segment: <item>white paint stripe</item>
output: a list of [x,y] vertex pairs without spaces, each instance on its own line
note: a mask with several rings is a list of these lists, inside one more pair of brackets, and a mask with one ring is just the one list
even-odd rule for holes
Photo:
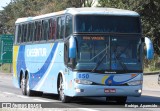
[[39,99],[32,99],[34,100],[42,102],[50,102],[50,101]]
[[14,93],[4,92],[2,93],[10,95],[16,95]]
[[59,45],[59,43],[54,54],[54,56],[51,62],[51,64],[45,75],[39,83],[37,87],[36,85],[37,88],[36,89],[37,91],[40,90],[40,89],[44,83],[47,77],[48,76],[51,69],[54,63],[58,49]]
[[24,98],[28,98],[30,97],[19,95],[17,95],[17,97]]
[[7,92],[2,92],[5,93],[3,94],[14,95],[21,98],[29,98],[29,97],[21,95],[18,95],[13,93]]
[[80,110],[91,111],[100,111],[98,110],[86,108],[76,108]]

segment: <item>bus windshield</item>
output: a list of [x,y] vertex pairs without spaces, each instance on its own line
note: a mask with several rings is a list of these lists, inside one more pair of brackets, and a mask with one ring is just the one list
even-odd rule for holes
[[97,15],[76,15],[75,18],[75,32],[80,33],[88,33],[92,32],[97,33],[114,33],[112,32],[117,33],[140,33],[141,31],[140,25],[140,21],[139,17],[129,16],[113,16]]
[[[140,42],[140,37],[139,37],[128,35],[123,36],[118,35],[116,36],[78,36],[76,37],[78,45],[77,44],[78,48],[76,62],[77,62],[76,67],[77,70],[89,70],[93,71],[94,69],[98,71],[125,71],[123,72],[128,71],[126,72],[133,71],[141,71],[142,69],[142,62],[140,58],[142,53],[141,52],[141,46],[139,40]],[[102,58],[103,59],[100,63],[99,65],[99,62]],[[97,65],[98,63],[98,67]]]

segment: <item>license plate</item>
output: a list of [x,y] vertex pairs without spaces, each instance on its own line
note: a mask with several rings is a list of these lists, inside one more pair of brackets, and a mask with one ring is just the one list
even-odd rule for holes
[[116,89],[104,89],[104,92],[107,93],[115,93],[116,91]]

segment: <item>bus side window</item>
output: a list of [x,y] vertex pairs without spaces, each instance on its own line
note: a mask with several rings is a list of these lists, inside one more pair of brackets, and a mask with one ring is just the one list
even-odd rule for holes
[[20,25],[22,24],[18,25],[18,29],[17,42],[20,43],[21,43],[22,37],[22,25]]
[[48,39],[49,31],[49,24],[48,20],[42,20],[42,36],[41,40],[47,40]]
[[55,38],[56,36],[56,19],[55,18],[51,18],[49,21],[49,40],[53,40],[57,38]]
[[15,28],[15,35],[14,40],[14,44],[17,44],[18,35],[18,31],[19,25],[16,25]]
[[42,21],[39,21],[38,24],[38,32],[37,41],[40,41],[42,36]]
[[34,24],[34,22],[31,23],[31,28],[30,37],[30,41],[33,41],[34,33],[35,29]]
[[23,42],[27,42],[27,24],[24,24],[24,28],[23,32],[24,36],[23,38]]
[[21,43],[25,42],[24,41],[24,33],[25,27],[24,29],[24,24],[22,24],[22,36]]
[[29,43],[31,36],[30,38],[31,34],[30,35],[31,31],[31,24],[30,22],[27,26],[28,31],[27,32],[27,40]]
[[41,38],[42,33],[41,35],[42,24],[41,21],[37,21],[36,24],[36,33],[35,31],[36,35],[35,33],[36,37],[35,35],[35,41],[39,41]]
[[37,25],[37,21],[35,21],[34,24],[34,36],[33,41],[36,41],[37,39],[37,33],[38,29]]
[[64,29],[65,21],[65,17],[64,16],[58,17],[57,23],[58,21],[57,32],[57,38],[59,39],[63,39],[64,35]]
[[68,37],[71,33],[72,35],[72,16],[67,15],[66,18],[66,24],[65,22],[66,26],[65,33],[65,37]]

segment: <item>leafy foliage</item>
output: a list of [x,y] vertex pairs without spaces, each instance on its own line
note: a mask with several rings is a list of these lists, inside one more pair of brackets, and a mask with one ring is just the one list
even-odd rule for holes
[[[32,16],[53,12],[63,10],[70,7],[80,7],[84,6],[85,7],[89,7],[93,4],[95,0],[12,0],[12,1],[8,6],[4,7],[4,10],[0,11],[0,33],[5,33],[9,34],[14,33],[14,24],[17,18]],[[160,14],[160,0],[99,0],[99,6],[102,7],[109,7],[125,9],[132,10],[138,12],[141,16],[142,19],[143,35],[144,36],[150,37],[154,42],[155,55],[158,56],[160,56],[160,18],[159,20]],[[145,62],[148,63],[148,61]]]
[[63,10],[70,7],[79,7],[86,6],[88,7],[92,5],[93,1],[91,0],[13,0],[8,6],[4,7],[4,10],[0,11],[0,33],[14,33],[14,23],[16,20],[18,18],[32,16],[34,16],[47,13]]
[[141,0],[99,0],[99,2],[100,6],[105,7],[109,7],[125,9],[132,10],[137,12],[141,15],[142,21],[142,23],[143,35],[149,37],[154,41],[154,45],[155,53],[159,55],[160,55],[160,18],[159,20],[160,14],[160,0],[145,0],[147,1]]
[[138,12],[141,16],[142,26],[143,32],[143,36],[148,37],[150,37],[152,40],[154,45],[155,55],[154,59],[150,61],[145,59],[144,60],[145,64],[145,68],[148,68],[150,70],[157,70],[160,63],[159,56],[160,58],[160,18],[159,20],[160,14],[160,0],[126,0],[99,0],[99,2],[100,6],[105,7],[109,7],[125,9],[132,10]]

